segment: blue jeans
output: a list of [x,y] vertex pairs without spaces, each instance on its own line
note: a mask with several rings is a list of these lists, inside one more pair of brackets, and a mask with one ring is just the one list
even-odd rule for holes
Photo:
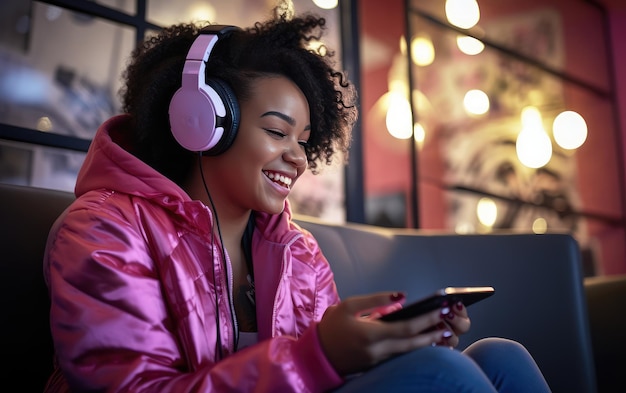
[[541,372],[533,359],[524,346],[514,341],[500,338],[487,338],[476,341],[462,352],[441,346],[422,348],[386,361],[366,372],[348,379],[344,385],[333,392],[337,393],[370,392],[432,392],[477,393],[500,392],[531,392],[536,393],[551,392]]

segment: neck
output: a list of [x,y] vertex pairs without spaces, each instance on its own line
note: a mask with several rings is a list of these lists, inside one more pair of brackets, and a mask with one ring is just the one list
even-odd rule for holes
[[[232,249],[233,246],[238,246],[240,243],[252,210],[231,209],[227,208],[230,204],[222,199],[219,193],[212,193],[212,188],[207,179],[203,179],[199,169],[196,169],[190,179],[183,188],[193,200],[199,200],[209,207],[219,222],[221,234],[227,249]],[[210,198],[206,190],[212,194]],[[207,186],[205,187],[205,181],[207,181]]]

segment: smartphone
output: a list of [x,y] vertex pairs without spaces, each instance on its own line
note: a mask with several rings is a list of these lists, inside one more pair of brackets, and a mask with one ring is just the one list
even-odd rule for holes
[[465,307],[469,306],[494,294],[496,289],[488,287],[448,287],[440,289],[431,295],[410,304],[400,309],[380,317],[380,320],[389,322],[408,319],[442,307],[446,300],[449,306],[461,300]]

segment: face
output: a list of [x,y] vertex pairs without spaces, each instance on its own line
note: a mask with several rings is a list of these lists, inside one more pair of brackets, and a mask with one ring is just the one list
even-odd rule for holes
[[241,118],[237,135],[233,144],[226,152],[214,157],[206,157],[204,166],[208,185],[215,202],[219,201],[220,214],[229,214],[246,213],[251,209],[275,214],[283,211],[284,203],[296,181],[307,169],[307,161],[305,147],[310,135],[310,115],[308,102],[298,86],[286,77],[261,77],[253,82],[252,93],[249,100],[240,103]]

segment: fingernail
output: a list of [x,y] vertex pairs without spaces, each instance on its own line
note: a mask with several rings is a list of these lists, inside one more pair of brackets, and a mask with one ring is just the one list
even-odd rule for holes
[[390,299],[391,300],[395,302],[400,301],[405,299],[405,295],[404,293],[396,292],[391,294]]

